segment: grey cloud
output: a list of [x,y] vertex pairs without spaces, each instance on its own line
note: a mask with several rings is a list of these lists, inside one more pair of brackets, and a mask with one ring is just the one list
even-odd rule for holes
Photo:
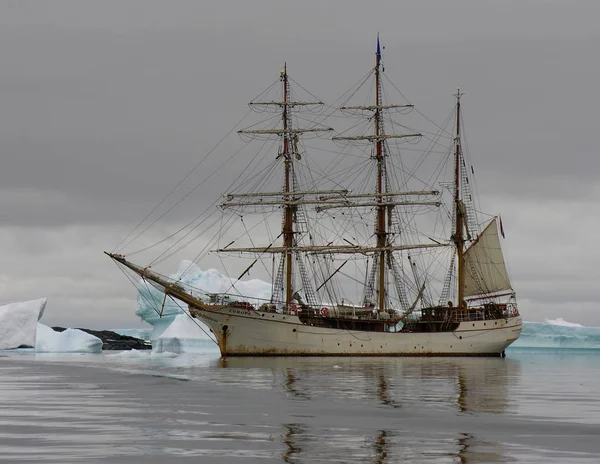
[[[453,2],[341,1],[335,2],[229,1],[115,1],[92,2],[58,1],[48,2],[4,2],[0,7],[0,159],[0,213],[3,261],[1,294],[3,302],[49,295],[49,317],[62,324],[139,323],[133,313],[133,290],[101,251],[118,243],[246,111],[245,104],[277,77],[281,64],[287,60],[293,77],[325,101],[333,101],[372,66],[375,32],[381,32],[387,76],[429,117],[440,123],[453,108],[452,92],[459,86],[467,92],[464,103],[467,138],[485,207],[503,211],[509,235],[506,244],[518,290],[539,320],[551,299],[556,312],[568,302],[581,301],[581,318],[600,325],[600,318],[590,309],[598,296],[594,286],[596,256],[583,245],[595,239],[599,178],[596,133],[600,66],[594,58],[600,45],[596,22],[600,12],[598,2],[483,2],[463,0]],[[246,157],[221,170],[163,222],[172,225],[201,212],[243,168]],[[182,186],[181,193],[189,190],[240,145],[233,137]],[[176,260],[194,256],[192,249],[178,254],[162,268],[169,273],[177,268]],[[535,228],[550,215],[556,218],[544,228]],[[557,274],[565,287],[564,293],[555,290]],[[587,234],[576,227],[584,221]]]

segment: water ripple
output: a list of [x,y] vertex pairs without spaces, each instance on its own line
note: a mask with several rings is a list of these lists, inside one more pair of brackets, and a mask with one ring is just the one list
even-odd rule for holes
[[57,359],[13,356],[0,359],[0,460],[11,462],[60,463],[71,462],[117,463],[126,462],[160,463],[174,460],[196,462],[317,462],[372,463],[411,462],[420,463],[545,462],[596,463],[600,430],[600,402],[595,393],[600,386],[600,361],[593,359],[566,359],[530,355],[515,359],[330,359],[253,358],[221,360],[214,356],[207,359],[159,359],[141,362],[101,356]]

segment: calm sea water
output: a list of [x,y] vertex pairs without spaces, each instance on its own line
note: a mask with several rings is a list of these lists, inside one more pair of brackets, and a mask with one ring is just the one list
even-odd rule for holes
[[599,463],[600,459],[600,351],[591,350],[510,349],[507,358],[354,358],[242,358],[220,359],[216,352],[167,358],[131,355],[38,355],[24,351],[1,354],[0,361],[0,460],[7,462],[56,463],[78,462],[93,463],[252,463],[274,462],[307,463],[327,462],[342,463],[485,463],[514,462]]

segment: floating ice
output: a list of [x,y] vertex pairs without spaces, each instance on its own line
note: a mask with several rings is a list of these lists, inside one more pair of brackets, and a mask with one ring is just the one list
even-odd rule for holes
[[128,350],[105,355],[108,357],[115,359],[132,359],[132,360],[148,358],[173,358],[178,356],[178,353],[167,352],[157,353],[147,350],[141,350],[131,349],[133,350]]
[[51,328],[38,322],[35,346],[35,351],[42,353],[101,353],[103,344],[101,339],[92,335],[77,329],[68,328],[62,332],[56,332]]
[[561,318],[541,323],[535,322],[524,322],[521,336],[510,346],[516,348],[540,348],[563,349],[600,349],[600,328],[596,327],[589,327],[578,324],[566,322]]
[[39,320],[42,316],[47,302],[46,298],[39,299],[0,306],[0,350],[13,349],[21,347],[34,347],[36,342],[36,333]]
[[[180,302],[176,302],[169,298],[165,299],[163,293],[142,281],[139,285],[136,314],[153,326],[150,338],[155,353],[167,352],[184,353],[203,353],[214,350],[215,345],[199,327],[200,322],[191,319],[187,311],[187,306]],[[271,284],[257,279],[244,281],[231,278],[214,269],[204,271],[191,261],[184,260],[181,264],[179,270],[170,277],[198,289],[198,297],[207,298],[207,293],[238,293],[249,298],[269,299],[271,294]],[[232,290],[232,283],[235,283],[235,290]],[[201,326],[208,332],[206,326]]]
[[207,351],[207,346],[214,345],[213,343],[197,324],[186,314],[180,314],[174,317],[172,322],[160,336],[152,341],[153,352],[158,353],[166,352],[179,353],[203,353]]
[[[271,284],[261,280],[255,279],[244,281],[231,278],[214,269],[204,271],[191,261],[183,260],[178,271],[170,276],[173,279],[179,279],[182,283],[197,288],[199,297],[206,297],[206,293],[238,293],[247,297],[269,299],[271,295]],[[164,331],[177,315],[180,315],[186,306],[182,303],[177,304],[170,298],[164,299],[164,294],[148,284],[142,281],[139,285],[136,314],[154,327],[152,338],[156,338]],[[232,289],[232,283],[235,283],[236,291]]]

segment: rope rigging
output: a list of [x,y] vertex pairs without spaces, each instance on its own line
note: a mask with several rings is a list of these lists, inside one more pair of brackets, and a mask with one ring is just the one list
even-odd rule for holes
[[[128,254],[140,254],[159,246],[166,248],[149,263],[151,267],[175,256],[199,238],[205,238],[205,243],[181,275],[180,281],[196,261],[222,242],[229,244],[219,250],[226,253],[233,243],[242,242],[232,253],[253,252],[252,263],[241,266],[226,264],[238,279],[230,279],[229,291],[253,269],[259,277],[268,276],[273,286],[273,301],[289,303],[289,294],[303,291],[310,302],[348,300],[346,295],[353,294],[361,305],[379,297],[379,310],[395,307],[405,312],[417,298],[427,304],[449,297],[456,274],[454,255],[446,249],[415,249],[368,252],[376,237],[379,248],[434,244],[449,244],[456,212],[443,181],[451,173],[455,137],[448,128],[453,118],[451,114],[439,126],[414,107],[385,75],[380,75],[408,104],[395,105],[380,81],[376,88],[369,83],[374,78],[379,79],[379,69],[373,68],[331,105],[324,104],[314,95],[291,78],[284,84],[283,99],[278,93],[287,71],[252,101],[248,112],[159,203],[116,248],[122,251],[190,197],[209,179],[232,165],[242,155],[245,145],[237,149],[169,208],[153,220],[148,220],[251,113],[266,111],[274,113],[239,132],[241,136],[263,140],[225,193],[220,209],[215,208],[219,200],[214,201],[193,219],[162,239]],[[467,230],[473,238],[480,229],[474,196],[475,190],[465,142],[460,174],[463,183]],[[334,136],[337,150],[321,141],[307,145],[300,135],[304,131],[314,136],[330,118],[347,123]],[[421,191],[439,192],[440,202],[394,202],[395,192],[416,192]],[[344,257],[341,266],[334,254],[319,253],[318,246],[337,246],[341,244],[367,250],[360,256]],[[410,124],[395,119],[419,116],[435,128],[430,130],[416,129]],[[268,253],[282,237],[291,237],[285,244],[280,259]],[[336,190],[348,192],[325,200],[309,192]],[[356,192],[372,198],[373,203],[350,202],[348,198]],[[293,276],[286,281],[285,253],[293,257]],[[374,226],[373,218],[385,217],[383,233]],[[290,186],[281,183],[281,171],[290,172]],[[243,214],[252,214],[259,218],[247,226]],[[301,89],[312,101],[306,100],[288,85]],[[231,275],[219,253],[218,259],[227,276]],[[335,204],[337,209],[319,209],[319,201],[324,205]],[[287,218],[292,217],[293,231],[285,230]],[[347,105],[362,96],[363,106]],[[267,238],[268,246],[261,245],[256,237]],[[300,255],[303,249],[315,251],[314,255]],[[376,176],[380,176],[381,187],[374,188]],[[243,230],[235,229],[235,219],[239,219]],[[354,263],[353,269],[341,268],[349,261]],[[284,299],[284,288],[294,286]],[[245,240],[252,248],[243,250]],[[277,235],[273,231],[280,228],[284,231]],[[238,204],[230,199],[242,197]]]

